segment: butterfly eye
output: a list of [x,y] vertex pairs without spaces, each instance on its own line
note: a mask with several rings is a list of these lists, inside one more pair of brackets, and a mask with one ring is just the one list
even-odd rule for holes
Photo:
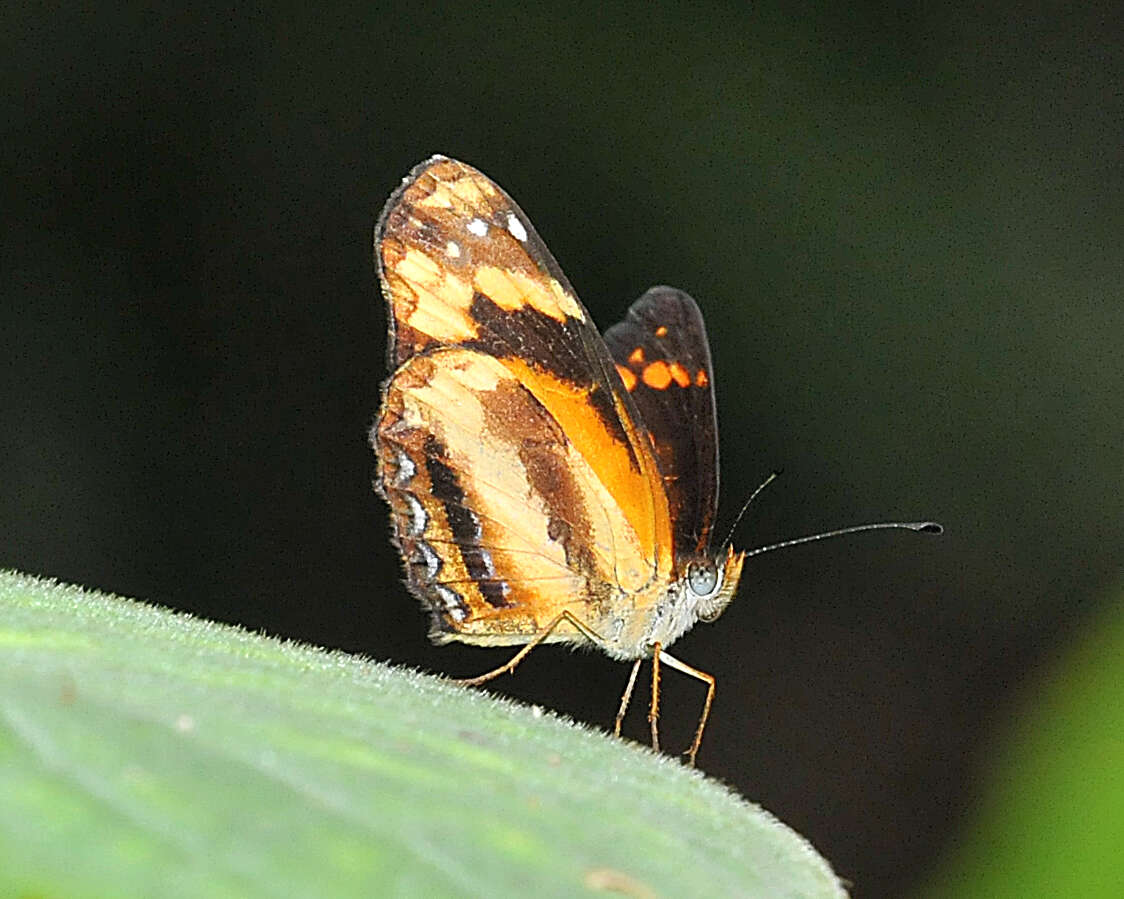
[[717,570],[714,564],[708,560],[704,562],[693,562],[688,566],[687,577],[688,586],[692,592],[699,596],[706,596],[713,592],[717,584],[718,578]]

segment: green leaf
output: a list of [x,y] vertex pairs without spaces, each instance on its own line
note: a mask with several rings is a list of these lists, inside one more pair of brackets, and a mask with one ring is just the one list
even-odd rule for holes
[[288,643],[133,602],[10,573],[0,575],[0,894],[35,896],[579,896],[839,896],[845,893],[826,862],[800,837],[760,809],[678,761],[544,713],[429,677],[351,656]]

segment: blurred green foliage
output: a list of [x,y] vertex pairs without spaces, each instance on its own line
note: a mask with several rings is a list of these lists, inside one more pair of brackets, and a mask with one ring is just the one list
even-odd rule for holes
[[918,894],[921,899],[959,899],[970,896],[1005,897],[1079,897],[1113,899],[1124,893],[1124,649],[1124,590],[1116,591],[1104,612],[1088,623],[1033,684],[1025,687],[1020,705],[1003,738],[987,756],[984,795],[969,827],[948,842],[945,860],[931,883]]

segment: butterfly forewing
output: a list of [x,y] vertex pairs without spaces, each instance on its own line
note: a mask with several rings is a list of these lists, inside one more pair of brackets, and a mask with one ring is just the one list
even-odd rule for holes
[[558,265],[521,210],[499,187],[473,168],[454,160],[436,157],[416,166],[389,200],[375,229],[376,257],[391,316],[390,360],[392,368],[430,346],[482,343],[495,355],[521,355],[550,360],[561,370],[576,375],[590,370],[582,342],[575,339],[577,326],[589,319]]

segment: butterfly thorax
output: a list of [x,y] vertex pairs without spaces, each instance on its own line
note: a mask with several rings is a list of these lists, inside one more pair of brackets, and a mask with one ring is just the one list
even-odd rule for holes
[[723,612],[736,592],[745,555],[728,548],[716,559],[702,557],[680,558],[676,570],[682,574],[653,594],[638,594],[631,605],[620,604],[628,613],[606,615],[600,632],[604,639],[601,648],[609,655],[622,660],[629,660],[649,656],[656,642],[665,649],[688,631],[699,621],[712,622]]

